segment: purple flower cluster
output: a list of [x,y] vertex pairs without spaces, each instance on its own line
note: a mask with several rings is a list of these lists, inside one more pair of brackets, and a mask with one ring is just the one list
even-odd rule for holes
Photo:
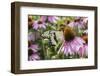
[[31,47],[28,48],[29,57],[28,58],[29,61],[37,60],[40,60],[39,53],[38,52],[39,48],[37,44],[33,44],[29,46]]
[[68,26],[73,27],[83,28],[87,28],[88,18],[86,17],[82,18],[84,17],[76,17],[75,20],[69,23]]
[[[59,57],[59,59],[74,58],[76,55],[76,58],[87,58],[88,56],[88,18],[86,17],[78,17],[64,16],[66,17],[60,16],[41,16],[35,15],[37,16],[29,16],[28,25],[28,60],[31,61],[39,60],[43,59],[43,60],[47,59],[51,59],[55,58],[55,59]],[[64,55],[62,56],[59,55]]]
[[40,20],[34,21],[32,27],[33,25],[33,29],[37,30],[38,29],[46,29],[46,21],[50,22],[51,23],[56,23],[56,22],[58,19],[58,17],[54,16],[42,16],[41,15]]
[[[64,41],[58,52],[58,53],[62,53],[61,52],[66,55],[70,54],[71,55],[77,54],[81,57],[87,57],[88,55],[87,51],[88,53],[88,42],[87,44],[88,38],[87,40],[88,36],[88,33],[87,28],[88,18],[86,17],[75,17],[75,20],[71,22],[69,22],[67,26],[68,26],[73,29],[74,28],[78,28],[78,30],[77,31],[82,30],[84,30],[82,34],[84,35],[80,36],[75,35],[75,38],[74,35],[70,35],[73,34],[71,33],[70,32],[71,31],[65,30],[69,32],[67,32],[65,33],[69,33],[65,36],[66,37],[68,38],[70,36],[70,39],[72,40],[68,41],[65,39],[64,40]],[[75,29],[74,34],[76,31],[76,30]],[[74,38],[71,39],[72,36]]]
[[[38,53],[39,48],[38,44],[36,44],[32,43],[33,42],[40,37],[39,33],[37,32],[29,32],[28,35],[28,41],[31,42],[31,43],[27,43],[29,44],[28,51],[29,54],[28,59],[30,61],[36,60],[40,60],[39,51]],[[55,16],[40,16],[40,19],[38,20],[33,21],[33,20],[28,20],[33,22],[30,23],[32,23],[32,27],[35,31],[36,30],[46,29],[46,21],[50,22],[51,23],[56,23],[56,20],[59,18]],[[29,18],[30,19],[30,15]],[[32,15],[31,18],[32,19]]]
[[41,16],[40,20],[45,22],[46,21],[50,22],[51,23],[56,23],[57,21],[58,19],[59,21],[59,18],[55,16]]

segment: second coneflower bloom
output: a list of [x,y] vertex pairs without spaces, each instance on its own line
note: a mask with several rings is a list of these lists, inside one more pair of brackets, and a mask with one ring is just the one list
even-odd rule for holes
[[56,16],[41,16],[40,20],[44,22],[47,21],[51,23],[56,23],[58,19],[59,20],[60,19]]
[[79,54],[80,58],[81,57],[83,56],[85,52],[84,52],[86,47],[84,47],[84,45],[85,41],[80,37],[77,37],[75,34],[75,33],[72,28],[67,26],[67,28],[66,26],[63,32],[64,38],[64,43],[63,41],[62,45],[59,50],[58,53],[62,52],[62,53],[66,55],[71,54],[69,55]]
[[40,57],[38,52],[39,48],[40,47],[36,44],[30,44],[28,50],[28,55],[29,55],[28,59],[29,61],[40,60]]
[[32,24],[33,28],[33,29],[37,30],[38,29],[46,29],[46,25],[45,22],[39,21],[34,21],[33,26]]

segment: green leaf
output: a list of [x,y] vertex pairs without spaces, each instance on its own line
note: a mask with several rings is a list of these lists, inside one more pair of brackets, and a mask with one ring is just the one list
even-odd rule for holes
[[40,18],[40,16],[33,16],[31,17],[35,20],[39,20]]

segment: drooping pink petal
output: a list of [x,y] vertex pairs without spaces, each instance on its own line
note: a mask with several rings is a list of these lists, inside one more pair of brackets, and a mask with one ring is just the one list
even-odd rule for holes
[[37,44],[33,44],[28,48],[33,50],[33,52],[37,52],[39,50],[39,46]]
[[28,40],[31,41],[35,41],[35,37],[34,33],[30,32],[28,34]]
[[47,18],[47,16],[41,16],[40,19],[40,21],[45,22]]
[[80,56],[81,57],[88,56],[88,48],[87,44],[82,47],[80,47],[79,52],[78,52]]
[[[84,47],[83,49],[84,46],[83,43],[84,45],[84,40],[79,37],[75,37],[74,40],[70,41],[71,42],[65,41],[63,46],[60,52],[64,53],[65,55],[70,54],[79,53],[79,51],[82,56],[83,52],[82,54]],[[81,49],[82,51],[80,51]]]
[[40,58],[38,54],[31,54],[33,55],[29,56],[29,61],[41,60],[40,59]]
[[44,25],[42,25],[42,28],[46,29],[46,26]]
[[38,21],[34,21],[33,26],[32,24],[33,28],[33,29],[37,30],[39,26],[37,22]]
[[88,56],[88,44],[85,44],[84,47],[84,55],[87,56]]
[[48,16],[48,21],[52,23],[57,23],[55,22],[59,19],[55,16]]
[[74,22],[70,22],[68,25],[68,26],[73,27],[74,27],[75,23],[74,25]]

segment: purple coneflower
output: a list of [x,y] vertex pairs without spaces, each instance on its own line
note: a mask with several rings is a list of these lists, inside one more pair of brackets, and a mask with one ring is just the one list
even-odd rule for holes
[[51,23],[56,23],[59,18],[55,16],[41,16],[40,20],[46,22],[44,21],[49,21]]
[[31,61],[40,60],[40,58],[38,54],[36,53],[32,54],[31,56],[29,56],[28,60]]
[[64,41],[59,50],[58,53],[60,53],[60,52],[66,55],[66,57],[69,53],[70,55],[79,54],[80,58],[81,57],[84,55],[85,51],[88,51],[86,49],[88,48],[84,45],[85,43],[85,42],[81,37],[77,37],[74,32],[71,28],[72,27],[66,27],[63,32],[64,34]]
[[75,20],[69,23],[68,26],[73,27],[84,28],[88,27],[87,26],[88,19],[86,18],[76,17]]
[[33,26],[32,24],[33,28],[33,29],[37,30],[38,29],[42,29],[40,28],[45,29],[46,29],[46,25],[45,22],[39,21],[34,21]]
[[31,45],[30,46],[28,52],[28,60],[31,61],[36,60],[40,60],[39,54],[38,51],[39,49],[37,44],[33,44]]

